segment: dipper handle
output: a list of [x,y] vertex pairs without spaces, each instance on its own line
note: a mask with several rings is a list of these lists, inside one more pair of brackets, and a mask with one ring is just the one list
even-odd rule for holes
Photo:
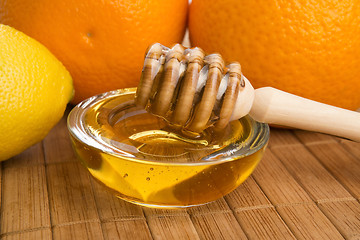
[[252,106],[249,114],[256,120],[262,122],[295,128],[329,134],[341,137],[360,142],[360,113],[332,106],[307,99],[270,87],[263,87],[255,90],[253,105]]

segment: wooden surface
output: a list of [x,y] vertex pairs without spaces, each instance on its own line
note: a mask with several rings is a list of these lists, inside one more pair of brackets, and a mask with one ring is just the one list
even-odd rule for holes
[[10,160],[1,163],[0,179],[1,197],[0,208],[0,239],[132,239],[315,239],[360,239],[360,144],[324,135],[299,131],[272,129],[270,142],[263,159],[251,177],[232,193],[214,203],[185,210],[160,210],[143,208],[123,201],[113,196],[96,183],[75,158],[71,148],[64,117],[43,141]]

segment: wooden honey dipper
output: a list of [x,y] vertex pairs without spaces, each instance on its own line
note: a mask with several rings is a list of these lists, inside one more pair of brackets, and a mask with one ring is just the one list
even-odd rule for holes
[[269,87],[260,88],[255,90],[247,79],[242,75],[240,64],[235,62],[227,65],[219,54],[206,55],[200,48],[185,48],[178,43],[170,49],[158,43],[149,47],[146,54],[141,79],[135,97],[136,104],[147,109],[151,113],[165,118],[174,126],[185,129],[190,132],[199,133],[212,124],[216,130],[221,130],[231,121],[242,117],[248,114],[256,121],[329,134],[338,136],[360,142],[360,113],[324,104],[307,99]]

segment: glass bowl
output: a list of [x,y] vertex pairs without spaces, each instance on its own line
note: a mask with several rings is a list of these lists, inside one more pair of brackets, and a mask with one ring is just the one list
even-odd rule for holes
[[149,207],[170,208],[190,207],[207,203],[218,199],[229,193],[239,186],[253,171],[262,157],[269,138],[269,128],[267,124],[259,123],[247,116],[229,123],[224,131],[218,132],[210,127],[199,136],[195,137],[189,137],[178,130],[171,128],[165,119],[157,117],[134,105],[134,97],[136,88],[128,88],[109,92],[92,97],[82,102],[72,109],[68,117],[68,127],[74,151],[81,162],[88,170],[92,176],[114,193],[118,197],[127,201]]

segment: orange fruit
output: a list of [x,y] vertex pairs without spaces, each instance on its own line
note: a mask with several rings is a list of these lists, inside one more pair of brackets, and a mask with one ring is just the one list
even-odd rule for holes
[[243,72],[256,88],[266,86],[270,86],[311,99],[337,106],[354,110],[360,107],[360,5],[358,0],[346,0],[342,1],[328,0],[309,1],[305,0],[291,0],[287,1],[275,0],[250,1],[242,0],[192,0],[189,11],[189,33],[191,44],[202,48],[208,52],[219,52],[228,61],[237,61],[241,63]]
[[21,31],[45,45],[64,65],[73,77],[75,91],[74,104],[93,95],[118,88],[131,87],[137,86],[141,73],[144,55],[147,47],[155,41],[167,45],[182,41],[186,26],[188,0],[169,1],[165,0],[143,0],[133,1],[125,0],[109,1],[92,0],[84,1],[62,0],[14,0],[10,1],[0,0],[0,23],[9,25]]

